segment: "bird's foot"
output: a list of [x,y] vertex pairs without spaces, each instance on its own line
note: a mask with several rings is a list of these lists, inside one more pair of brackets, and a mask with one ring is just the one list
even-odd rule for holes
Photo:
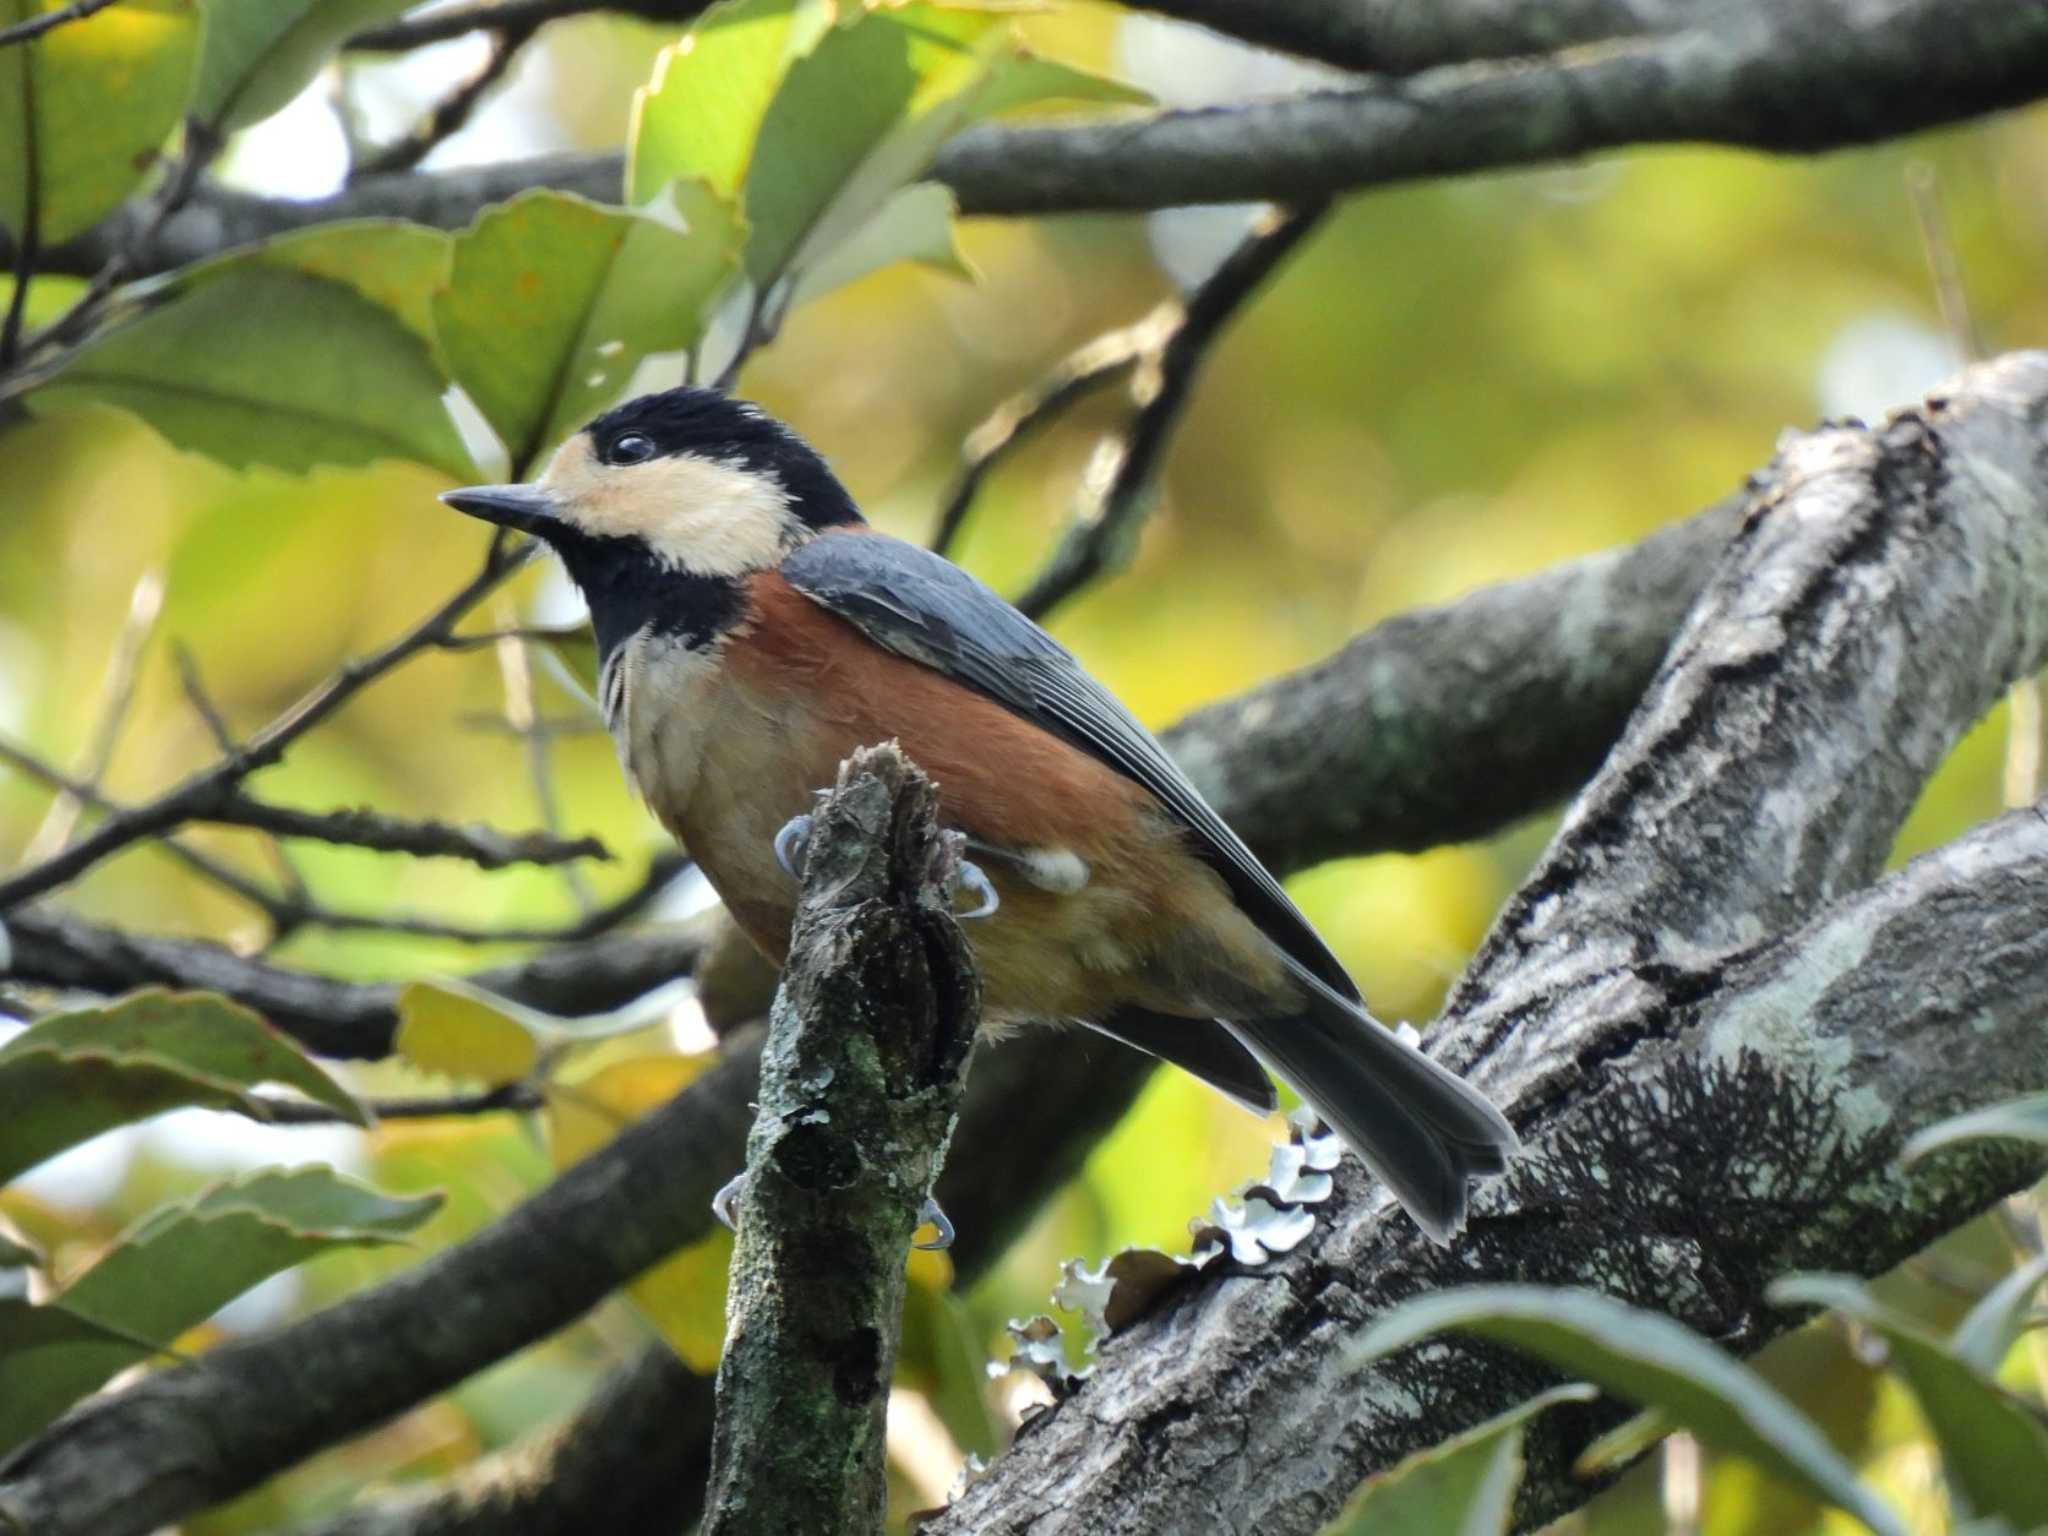
[[813,825],[812,817],[800,814],[788,820],[775,836],[773,848],[778,864],[794,880],[801,882]]
[[926,1197],[919,1213],[918,1227],[929,1225],[935,1229],[932,1240],[914,1242],[913,1247],[922,1250],[944,1250],[951,1247],[956,1237],[956,1231],[951,1221],[932,1198]]
[[[957,1235],[954,1225],[934,1200],[926,1196],[919,1213],[918,1227],[931,1226],[935,1232],[931,1240],[914,1242],[913,1246],[922,1250],[944,1250],[951,1247]],[[711,1209],[716,1219],[729,1231],[738,1231],[735,1204],[748,1176],[744,1170],[719,1189],[711,1201]]]
[[743,1169],[718,1190],[711,1202],[711,1208],[716,1220],[729,1231],[737,1231],[735,1203],[745,1183],[747,1175]]
[[[958,863],[953,885],[953,895],[956,907],[954,915],[961,920],[976,920],[992,916],[1000,907],[1000,897],[986,874],[978,865],[963,859]],[[963,897],[971,897],[975,903],[970,907],[962,908],[958,905]]]

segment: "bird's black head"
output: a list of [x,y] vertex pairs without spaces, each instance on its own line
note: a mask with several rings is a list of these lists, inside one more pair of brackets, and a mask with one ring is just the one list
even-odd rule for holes
[[861,523],[859,511],[825,463],[796,433],[755,406],[710,389],[683,387],[629,401],[597,418],[561,446],[539,479],[531,485],[483,486],[444,493],[444,502],[480,518],[535,534],[554,546],[585,595],[604,648],[650,623],[700,644],[734,622],[740,610],[740,585],[753,573],[776,566],[791,550],[827,528]]
[[789,550],[823,529],[862,521],[852,499],[816,452],[789,428],[752,404],[710,389],[687,386],[634,399],[600,416],[562,445],[538,480],[531,486],[479,487],[446,493],[446,502],[473,515],[536,534],[557,547],[581,581],[580,566],[605,556],[645,558],[675,570],[703,575],[738,576],[776,564]]

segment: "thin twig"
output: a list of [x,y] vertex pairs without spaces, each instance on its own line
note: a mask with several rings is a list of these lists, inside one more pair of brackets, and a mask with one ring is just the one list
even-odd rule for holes
[[[527,1113],[542,1108],[542,1095],[534,1085],[519,1081],[479,1093],[403,1099],[358,1101],[375,1121],[465,1116],[504,1111]],[[259,1094],[254,1096],[262,1109],[265,1123],[283,1126],[353,1124],[329,1106],[308,1100]]]
[[352,182],[364,176],[406,172],[417,166],[438,146],[467,125],[486,94],[504,78],[522,48],[532,39],[540,24],[538,20],[501,22],[493,33],[488,57],[475,73],[445,96],[412,130],[393,143],[350,168],[347,179]]
[[[1923,160],[1908,165],[1906,179],[1943,326],[1963,364],[1972,364],[1982,359],[1981,343],[1972,315],[1958,257],[1941,200],[1936,169]],[[2030,677],[2016,682],[2008,692],[2009,714],[2002,789],[2004,805],[2013,808],[2034,803],[2040,794],[2042,699],[2038,680]]]
[[441,638],[483,596],[532,555],[533,545],[508,546],[504,539],[494,539],[479,571],[414,627],[371,657],[348,663],[241,746],[153,800],[113,813],[89,836],[0,884],[0,911],[62,885],[115,852],[231,803],[242,780],[280,760],[286,748],[370,683]]
[[21,103],[22,224],[14,266],[14,282],[4,320],[0,322],[0,373],[13,368],[18,358],[28,295],[40,255],[41,191],[41,162],[38,138],[40,116],[36,100],[38,81],[33,56],[26,50],[15,57]]
[[1087,476],[1084,505],[1046,565],[1016,603],[1024,613],[1038,619],[1114,564],[1144,518],[1162,456],[1208,349],[1246,299],[1318,223],[1329,204],[1320,201],[1291,210],[1271,210],[1189,299],[1184,317],[1159,352],[1156,369],[1142,369],[1131,387],[1140,407],[1121,438],[1105,440]]
[[1099,335],[1068,354],[1040,380],[1001,403],[962,443],[960,472],[946,498],[930,546],[935,553],[949,554],[973,505],[983,479],[1001,459],[1082,398],[1127,376],[1145,355],[1157,352],[1181,321],[1181,305],[1168,302],[1134,323]]
[[[79,778],[91,793],[96,794],[108,770],[118,738],[132,708],[143,655],[161,613],[164,594],[163,573],[152,568],[137,580],[102,681],[97,721]],[[50,806],[23,854],[24,862],[34,862],[62,848],[68,842],[88,798],[67,785]]]
[[355,35],[344,46],[353,51],[395,53],[457,38],[479,30],[498,30],[520,25],[535,29],[549,21],[602,11],[660,21],[688,22],[707,8],[711,0],[503,0],[499,3],[454,7],[402,20]]
[[[505,639],[495,647],[505,696],[505,718],[524,744],[537,810],[546,836],[559,839],[561,818],[552,775],[551,734],[535,729],[539,718],[533,684],[532,671],[525,640]],[[573,865],[564,865],[563,880],[579,911],[587,915],[595,905],[588,883]]]
[[56,27],[87,18],[112,4],[115,0],[73,0],[70,4],[0,29],[0,47],[31,41]]
[[[239,743],[223,713],[205,685],[195,656],[181,641],[172,644],[172,658],[183,692],[194,711],[205,725],[217,751],[231,753],[238,749]],[[288,899],[310,906],[311,895],[303,875],[288,851],[275,835],[266,834],[260,839]]]
[[436,819],[408,820],[361,807],[318,812],[276,805],[239,794],[203,819],[221,824],[257,829],[278,835],[416,856],[458,858],[490,871],[520,864],[557,865],[583,859],[610,861],[612,852],[594,835],[566,838],[549,831],[508,832],[482,824],[454,825]]

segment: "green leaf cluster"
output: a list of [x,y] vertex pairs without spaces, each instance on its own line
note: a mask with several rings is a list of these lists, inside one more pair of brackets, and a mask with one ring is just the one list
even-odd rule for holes
[[[438,1196],[394,1199],[322,1167],[262,1170],[226,1180],[190,1198],[163,1206],[133,1225],[82,1271],[53,1286],[45,1299],[0,1298],[0,1454],[25,1439],[123,1369],[171,1350],[175,1340],[259,1281],[334,1247],[397,1242],[421,1224],[439,1205]],[[218,995],[150,989],[105,1006],[49,1016],[0,1047],[0,1183],[103,1132],[181,1107],[219,1108],[267,1121],[273,1110],[257,1088],[276,1083],[352,1124],[368,1123],[355,1097],[295,1046],[247,1010]],[[8,1242],[0,1253],[0,1269],[43,1269],[44,1258],[26,1245]]]
[[[1488,1339],[1530,1355],[1642,1411],[1582,1454],[1577,1471],[1592,1476],[1630,1461],[1672,1430],[1686,1430],[1714,1451],[1748,1462],[1881,1536],[1903,1536],[1913,1526],[1860,1478],[1820,1425],[1756,1370],[1677,1322],[1592,1291],[1493,1284],[1455,1289],[1409,1300],[1368,1328],[1351,1353],[1358,1366],[1451,1331]],[[1997,1379],[2001,1364],[2029,1324],[2030,1306],[2048,1274],[2048,1257],[2036,1256],[1986,1292],[1953,1329],[1939,1330],[1883,1301],[1859,1278],[1837,1275],[1792,1275],[1774,1284],[1768,1298],[1780,1307],[1825,1309],[1879,1341],[1883,1365],[1913,1396],[1939,1459],[1954,1527],[1990,1536],[2048,1530],[2048,1419],[2039,1403],[2018,1396]],[[1505,1532],[1519,1469],[1520,1426],[1550,1395],[1366,1485],[1330,1536],[1383,1528]],[[1419,1467],[1430,1469],[1437,1500],[1429,1522],[1406,1522]],[[1969,1134],[1959,1123],[1934,1139]]]
[[[532,472],[555,443],[636,386],[674,381],[698,365],[711,322],[732,305],[739,347],[764,338],[792,306],[901,259],[966,271],[953,246],[950,195],[917,181],[944,136],[983,116],[1048,98],[1130,101],[1127,87],[1029,54],[1000,13],[927,4],[833,14],[816,0],[738,0],[712,10],[662,58],[635,102],[623,207],[538,188],[486,209],[459,234],[394,220],[330,224],[223,257],[121,293],[106,324],[30,397],[39,412],[102,403],[137,415],[175,444],[240,469],[257,464],[290,472],[398,459],[468,479],[493,458],[480,427],[464,437],[449,402],[465,397],[516,477]],[[54,240],[79,232],[128,195],[181,116],[212,136],[259,122],[299,91],[349,33],[400,8],[389,0],[293,0],[273,5],[154,0],[154,7],[121,7],[10,53],[0,69],[0,220]]]

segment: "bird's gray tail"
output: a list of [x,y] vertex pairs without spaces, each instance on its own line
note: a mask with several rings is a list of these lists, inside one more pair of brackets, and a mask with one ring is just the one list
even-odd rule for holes
[[1446,1243],[1464,1226],[1470,1180],[1503,1171],[1519,1143],[1513,1128],[1485,1097],[1304,970],[1290,965],[1309,1005],[1289,1016],[1230,1021],[1227,1027],[1278,1076],[1292,1086],[1396,1197],[1422,1230],[1439,1243]]

